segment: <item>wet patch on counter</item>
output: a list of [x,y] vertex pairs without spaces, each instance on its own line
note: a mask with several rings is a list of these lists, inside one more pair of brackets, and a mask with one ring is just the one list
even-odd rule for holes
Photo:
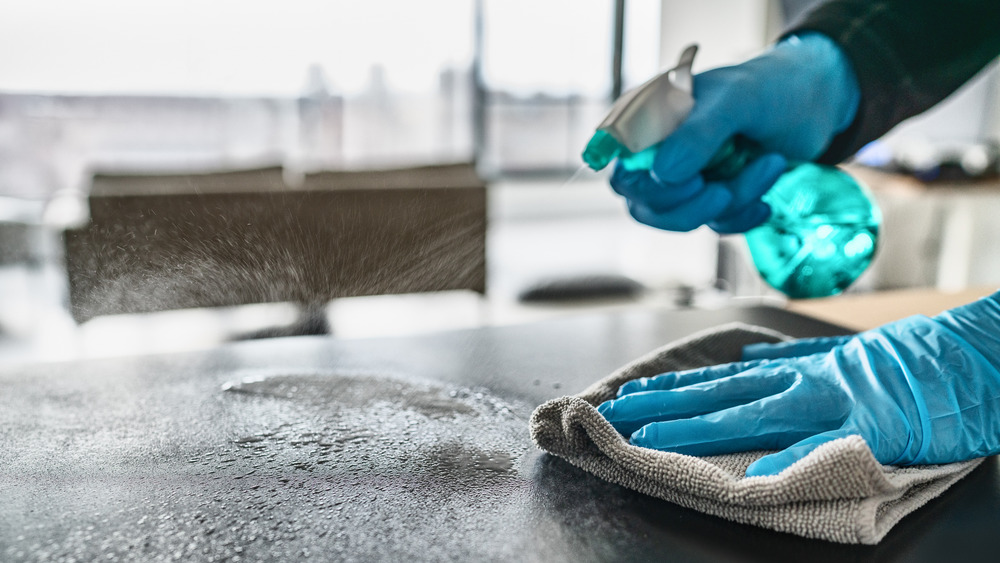
[[[244,535],[281,546],[281,539],[306,533],[287,526],[312,522],[308,535],[334,540],[335,550],[323,555],[349,558],[358,553],[393,558],[377,538],[387,534],[409,538],[411,552],[424,554],[466,552],[472,558],[483,548],[506,550],[500,546],[462,546],[459,539],[503,516],[494,509],[483,511],[483,506],[506,506],[525,493],[531,468],[522,473],[522,463],[533,450],[526,429],[532,407],[495,397],[488,389],[455,387],[399,376],[364,373],[308,373],[251,372],[237,374],[222,387],[221,400],[231,407],[246,429],[217,450],[188,461],[194,466],[220,472],[223,478],[233,479],[233,494],[220,496],[211,504],[242,507],[261,517],[234,525]],[[267,515],[299,513],[276,527]]]
[[[159,461],[157,482],[144,482],[153,477],[109,477],[106,483],[87,482],[85,489],[67,495],[85,500],[79,513],[64,509],[59,522],[88,522],[100,513],[101,527],[70,524],[68,530],[40,529],[27,535],[32,538],[59,537],[60,541],[27,541],[13,551],[56,560],[116,559],[130,561],[218,560],[222,561],[367,560],[483,560],[484,556],[516,559],[521,547],[488,530],[509,529],[511,520],[528,526],[535,451],[526,432],[530,406],[498,398],[487,389],[454,387],[403,377],[361,373],[318,373],[240,372],[216,395],[228,439],[184,453],[183,457]],[[139,503],[130,495],[134,487],[145,492]],[[101,490],[100,498],[87,499],[83,491]]]
[[[308,375],[296,375],[248,376],[239,381],[229,382],[223,385],[223,390],[228,392],[301,401],[319,405],[342,404],[360,408],[368,407],[378,403],[390,403],[398,407],[415,411],[433,418],[458,414],[477,414],[477,410],[462,400],[470,395],[469,390],[456,390],[446,391],[442,388],[428,384],[417,384],[396,379],[365,374],[351,375],[329,374],[312,374]],[[479,393],[480,400],[485,396]]]
[[469,447],[464,444],[455,443],[443,445],[432,453],[430,458],[436,467],[447,473],[455,472],[484,471],[499,473],[505,473],[512,470],[515,459],[509,452],[498,451],[488,452]]
[[527,451],[526,426],[531,407],[515,405],[494,396],[486,389],[450,388],[428,382],[361,373],[267,374],[253,373],[222,385],[226,399],[243,403],[253,413],[246,422],[261,422],[261,429],[235,436],[231,442],[238,452],[257,461],[284,461],[287,467],[315,471],[319,469],[415,475],[445,475],[456,480],[515,472],[518,460]]

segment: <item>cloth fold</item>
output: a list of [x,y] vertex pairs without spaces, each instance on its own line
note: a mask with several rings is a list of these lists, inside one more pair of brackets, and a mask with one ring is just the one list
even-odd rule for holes
[[530,429],[533,440],[542,449],[610,482],[696,510],[738,522],[803,536],[842,543],[877,544],[901,518],[926,503],[973,470],[982,460],[940,465],[901,467],[879,465],[861,436],[853,436],[826,443],[777,476],[745,478],[746,467],[770,451],[758,451],[706,457],[696,457],[632,446],[595,410],[597,405],[614,397],[620,385],[632,379],[739,360],[743,346],[760,342],[778,342],[789,337],[767,329],[737,323],[697,334],[654,351],[630,363],[575,396],[560,397],[540,405],[531,416]]

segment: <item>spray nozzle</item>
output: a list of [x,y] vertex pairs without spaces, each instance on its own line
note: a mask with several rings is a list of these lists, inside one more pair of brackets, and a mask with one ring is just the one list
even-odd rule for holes
[[643,84],[625,93],[616,100],[588,143],[583,155],[584,162],[594,170],[601,170],[616,158],[621,158],[628,169],[649,168],[653,154],[647,151],[673,132],[686,119],[694,104],[692,93],[692,64],[698,45],[691,45],[683,51],[676,66],[662,72]]

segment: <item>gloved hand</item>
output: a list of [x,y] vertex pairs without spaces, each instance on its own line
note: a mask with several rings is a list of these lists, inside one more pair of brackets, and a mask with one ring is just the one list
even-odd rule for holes
[[782,450],[757,460],[747,469],[746,476],[776,475],[826,441],[860,434],[880,463],[892,465],[935,464],[966,460],[1000,452],[1000,292],[934,317],[915,316],[845,338],[792,341],[784,344],[747,346],[744,350],[744,361],[629,381],[620,388],[618,398],[601,404],[597,410],[634,445],[693,455],[711,455],[761,449]]
[[[627,199],[631,215],[640,222],[665,230],[688,231],[706,224],[720,233],[744,232],[766,220],[771,211],[760,198],[787,168],[787,159],[810,160],[820,156],[836,134],[848,127],[856,113],[860,95],[853,69],[839,47],[824,35],[812,33],[784,40],[760,56],[742,64],[711,70],[694,76],[693,91],[695,106],[686,120],[660,144],[651,171],[628,171],[618,162],[611,178],[611,187]],[[729,181],[706,181],[700,173],[724,142],[738,133],[758,143],[765,152]]]

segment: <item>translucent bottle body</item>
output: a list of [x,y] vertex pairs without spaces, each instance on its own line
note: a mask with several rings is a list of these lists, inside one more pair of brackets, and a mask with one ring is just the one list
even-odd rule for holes
[[801,163],[790,168],[762,198],[772,208],[772,215],[765,223],[747,232],[745,236],[755,265],[767,283],[792,298],[824,297],[841,293],[865,271],[874,257],[881,218],[879,211],[865,188],[840,169],[809,163]]

